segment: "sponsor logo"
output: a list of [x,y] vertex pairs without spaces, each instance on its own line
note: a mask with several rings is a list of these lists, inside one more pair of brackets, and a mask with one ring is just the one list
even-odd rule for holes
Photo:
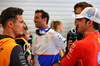
[[98,58],[97,58],[99,65],[100,63],[100,53],[99,51]]
[[89,14],[87,15],[89,18],[93,16],[92,15],[91,13],[87,13]]
[[99,44],[100,42],[100,38],[98,38]]

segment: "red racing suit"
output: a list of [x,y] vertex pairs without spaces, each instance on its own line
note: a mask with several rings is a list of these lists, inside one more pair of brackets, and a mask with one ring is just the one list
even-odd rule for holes
[[100,66],[100,35],[98,31],[95,31],[91,32],[86,35],[85,36],[83,40],[77,41],[74,42],[69,51],[65,58],[60,62],[61,64],[61,66],[75,66],[73,65],[78,66]]

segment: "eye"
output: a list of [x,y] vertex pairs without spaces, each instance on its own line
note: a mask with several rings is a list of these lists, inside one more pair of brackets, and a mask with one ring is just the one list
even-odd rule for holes
[[79,21],[81,19],[75,19]]
[[20,21],[20,23],[26,23],[24,21]]
[[34,19],[39,19],[39,17],[34,17]]
[[83,19],[77,19],[75,20],[81,21]]

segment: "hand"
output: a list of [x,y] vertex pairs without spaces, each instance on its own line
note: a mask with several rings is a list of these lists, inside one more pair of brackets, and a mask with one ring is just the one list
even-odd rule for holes
[[73,43],[72,40],[69,40],[68,43],[68,51]]
[[64,52],[60,47],[59,52],[59,54],[61,58],[64,56]]
[[60,63],[56,62],[58,63],[55,63],[51,66],[61,66]]
[[31,55],[28,55],[27,59],[30,64],[31,61]]

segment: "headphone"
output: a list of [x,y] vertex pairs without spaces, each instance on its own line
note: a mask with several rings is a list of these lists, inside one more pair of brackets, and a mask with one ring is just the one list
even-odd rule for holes
[[51,29],[49,27],[45,28],[47,29],[43,28],[39,30],[39,29],[36,30],[36,34],[41,36],[42,35],[43,35]]

